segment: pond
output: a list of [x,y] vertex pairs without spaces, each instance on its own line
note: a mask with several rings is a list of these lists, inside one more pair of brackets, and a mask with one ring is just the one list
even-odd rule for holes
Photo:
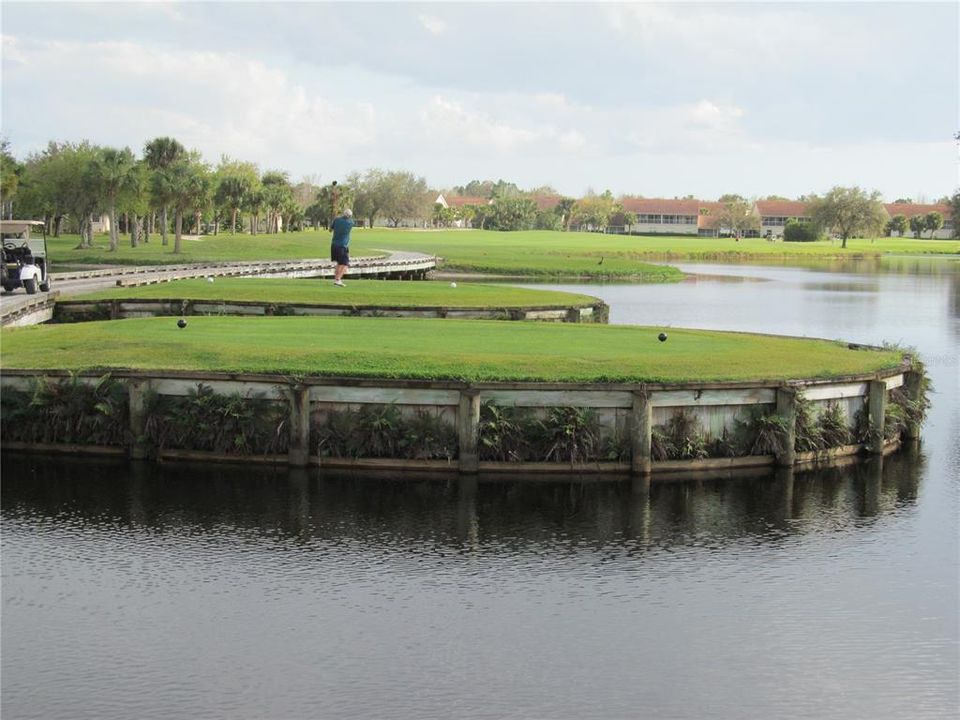
[[936,391],[921,445],[886,459],[828,472],[654,485],[648,494],[632,482],[522,482],[338,475],[236,466],[148,465],[2,455],[2,706],[9,718],[318,718],[445,718],[822,717],[937,718],[955,715],[958,705],[958,534],[960,438],[960,262],[912,262],[799,268],[712,264],[682,265],[692,277],[679,285],[556,285],[599,296],[611,305],[611,322],[740,330],[914,346],[928,366]]

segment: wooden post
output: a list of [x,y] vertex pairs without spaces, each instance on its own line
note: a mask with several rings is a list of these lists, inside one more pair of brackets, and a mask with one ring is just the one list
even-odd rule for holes
[[309,463],[310,447],[310,392],[308,386],[298,384],[290,388],[289,393],[290,405],[288,463],[294,467],[304,467]]
[[781,508],[782,512],[782,521],[790,521],[793,517],[794,477],[794,469],[791,465],[790,467],[780,467],[775,472],[775,480],[782,494]]
[[650,475],[652,468],[651,456],[652,418],[652,408],[648,392],[644,389],[633,391],[632,408],[629,426],[631,450],[631,473],[641,475]]
[[865,517],[872,517],[878,515],[880,508],[880,502],[882,487],[884,462],[882,454],[866,460],[865,485],[864,490],[863,513]]
[[797,391],[793,388],[784,386],[777,389],[776,394],[776,413],[784,419],[786,432],[784,439],[784,446],[776,458],[777,465],[784,467],[792,467],[796,459],[795,445],[796,441],[796,405]]
[[458,410],[457,423],[459,439],[459,470],[463,473],[478,473],[479,464],[478,449],[480,406],[479,391],[471,388],[461,390]]
[[472,548],[476,548],[479,541],[479,527],[477,507],[477,494],[478,486],[476,474],[461,476],[458,480],[458,496],[457,523],[458,537]]
[[867,447],[869,453],[882,455],[884,443],[885,417],[887,398],[887,389],[884,380],[869,381],[868,411],[869,423],[869,439]]
[[131,442],[129,448],[129,457],[137,461],[147,457],[147,444],[145,434],[146,415],[145,400],[146,393],[149,389],[150,381],[146,380],[130,379],[127,384],[128,389],[129,415],[129,421],[131,436]]
[[[909,399],[913,402],[917,403],[920,399],[923,378],[920,372],[913,371],[909,371],[904,374],[904,389]],[[904,435],[906,439],[915,440],[920,438],[921,428],[921,423],[910,420],[907,424]]]

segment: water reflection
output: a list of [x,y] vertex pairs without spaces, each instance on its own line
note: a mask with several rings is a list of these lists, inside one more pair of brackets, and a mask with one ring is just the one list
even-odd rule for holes
[[[611,321],[826,337],[873,344],[888,340],[916,347],[928,364],[936,390],[921,449],[832,471],[665,484],[583,479],[518,483],[501,479],[375,477],[220,466],[134,465],[2,454],[2,704],[5,717],[126,719],[130,717],[679,718],[727,717],[912,719],[954,717],[959,703],[957,519],[960,515],[958,368],[960,262],[919,258],[847,263],[829,275],[812,269],[690,264],[701,280],[671,285],[573,285],[568,289],[600,295],[611,305]],[[849,283],[879,284],[875,292],[847,291]]]
[[483,478],[382,476],[322,473],[318,470],[254,469],[241,466],[178,466],[65,459],[54,461],[10,453],[3,454],[3,517],[28,526],[49,521],[119,533],[142,527],[155,532],[231,534],[305,543],[356,541],[373,545],[418,548],[427,542],[494,554],[531,547],[566,552],[573,548],[621,546],[666,548],[708,542],[719,545],[743,539],[775,543],[787,536],[856,527],[915,503],[924,462],[920,452],[907,451],[899,455],[820,472],[781,471],[775,474],[721,481],[654,482],[646,486],[642,480],[519,482]]

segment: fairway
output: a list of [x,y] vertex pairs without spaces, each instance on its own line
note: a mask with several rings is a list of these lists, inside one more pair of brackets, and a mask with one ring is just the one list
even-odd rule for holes
[[[630,236],[596,233],[537,231],[500,232],[473,230],[398,230],[385,228],[359,229],[353,230],[352,257],[375,256],[398,250],[421,252],[442,257],[442,267],[448,271],[542,277],[615,278],[657,282],[677,282],[683,275],[673,267],[651,263],[687,260],[745,260],[756,259],[798,261],[814,258],[876,258],[900,255],[939,255],[960,253],[960,241],[899,238],[851,239],[844,250],[838,242],[788,243],[749,238],[737,242],[729,238],[658,236]],[[183,241],[183,253],[174,255],[172,243],[164,248],[157,237],[135,249],[121,243],[116,253],[109,252],[107,237],[98,235],[91,249],[76,249],[78,236],[48,238],[54,272],[62,266],[109,264],[159,264],[201,262],[279,260],[328,257],[330,235],[327,230],[309,231],[254,235],[220,233]]]
[[[471,381],[672,382],[772,380],[837,377],[898,367],[903,353],[896,350],[855,350],[840,342],[651,327],[374,318],[245,318],[193,317],[182,330],[172,317],[29,327],[1,331],[0,367],[5,370],[16,368],[39,370],[129,369],[236,372]],[[657,341],[660,331],[667,333],[667,342]]]
[[133,287],[116,288],[83,294],[82,301],[129,299],[181,300],[261,302],[345,307],[380,307],[403,308],[428,307],[463,308],[514,308],[519,307],[562,308],[600,303],[598,299],[586,295],[546,290],[515,288],[504,285],[488,285],[464,282],[418,281],[348,280],[345,287],[336,287],[328,280],[302,280],[247,278],[217,278],[212,282],[202,279],[190,279]]

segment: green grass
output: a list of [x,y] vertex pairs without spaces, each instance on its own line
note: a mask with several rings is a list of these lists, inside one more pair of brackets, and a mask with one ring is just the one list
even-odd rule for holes
[[[839,242],[793,243],[771,242],[761,239],[745,239],[738,242],[725,238],[605,235],[593,233],[536,231],[502,232],[468,230],[398,230],[379,228],[354,230],[352,248],[354,255],[378,254],[377,250],[411,250],[444,256],[449,267],[468,270],[550,274],[558,271],[600,276],[615,273],[635,273],[644,270],[641,260],[664,260],[821,257],[826,258],[877,257],[886,255],[960,254],[959,240],[920,240],[905,238],[852,239],[844,250]],[[56,265],[114,263],[145,264],[210,261],[326,258],[329,252],[329,233],[323,230],[267,235],[222,234],[183,241],[183,253],[173,255],[171,244],[164,248],[155,234],[150,243],[133,249],[122,242],[117,253],[109,253],[107,236],[95,236],[94,249],[76,250],[78,236],[48,238],[52,261]]]
[[[495,273],[515,272],[531,275],[578,275],[588,277],[626,277],[646,273],[645,279],[652,279],[654,271],[640,268],[648,261],[779,259],[791,260],[881,257],[887,255],[960,254],[960,241],[894,239],[850,240],[847,249],[841,249],[839,242],[795,243],[771,242],[761,239],[745,239],[738,242],[725,238],[626,236],[585,233],[564,233],[543,231],[507,233],[473,231],[405,232],[388,232],[368,231],[370,235],[358,234],[357,248],[404,249],[425,252],[443,257],[446,269],[468,272]],[[661,276],[662,281],[678,279],[672,273]]]
[[302,280],[243,278],[216,278],[212,283],[200,278],[126,288],[116,288],[83,294],[82,300],[141,299],[263,302],[306,305],[329,305],[347,307],[367,306],[401,308],[426,307],[471,308],[567,307],[593,305],[601,301],[587,295],[554,291],[513,288],[507,286],[460,282],[453,288],[449,282],[433,281],[415,282],[403,281],[347,280],[345,288],[336,287],[328,280]]
[[[4,370],[15,368],[42,370],[124,369],[216,371],[394,378],[603,382],[667,382],[809,378],[827,378],[897,367],[901,352],[853,350],[838,342],[733,333],[626,326],[574,325],[477,321],[364,318],[253,318],[193,317],[182,330],[171,317],[6,329],[0,332],[0,366]],[[670,335],[666,343],[656,340],[661,329]]]

